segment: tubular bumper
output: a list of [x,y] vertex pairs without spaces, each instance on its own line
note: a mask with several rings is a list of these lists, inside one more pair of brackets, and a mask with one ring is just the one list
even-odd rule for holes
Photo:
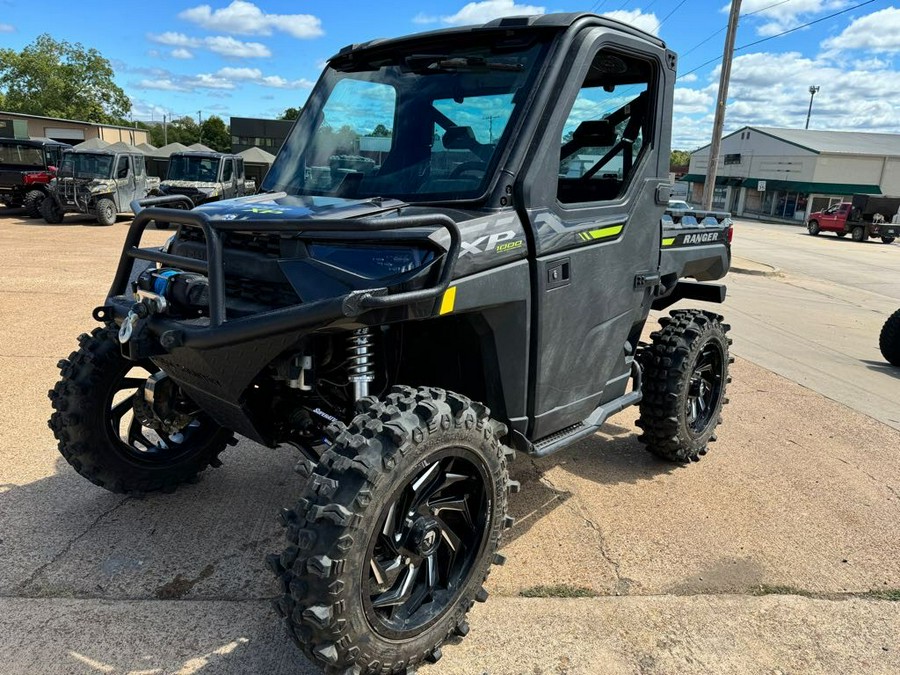
[[[181,346],[207,349],[247,341],[266,336],[312,327],[342,318],[358,316],[370,310],[383,309],[438,299],[449,286],[461,245],[460,231],[452,219],[442,214],[386,218],[283,220],[213,220],[202,212],[154,207],[154,204],[188,201],[186,197],[174,195],[148,199],[131,205],[138,208],[127,235],[115,277],[107,297],[106,306],[94,311],[97,318],[123,320],[133,305],[127,289],[137,260],[143,260],[206,275],[209,282],[209,325],[180,321],[159,315],[150,318],[149,325],[166,349]],[[414,228],[434,228],[448,230],[450,242],[436,283],[432,287],[391,294],[387,288],[379,287],[354,291],[345,295],[309,303],[291,306],[230,320],[226,317],[225,277],[222,234],[229,232],[352,232],[369,233]],[[153,248],[140,248],[141,238],[148,225],[157,220],[200,228],[206,239],[206,261],[172,254]]]

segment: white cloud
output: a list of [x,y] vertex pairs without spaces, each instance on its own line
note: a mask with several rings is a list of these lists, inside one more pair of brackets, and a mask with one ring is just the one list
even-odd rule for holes
[[[517,4],[514,0],[484,0],[480,2],[470,2],[460,9],[456,14],[440,17],[443,23],[454,25],[482,24],[501,17],[527,15],[545,14],[546,7],[521,4]],[[421,13],[418,17],[422,17]]]
[[863,50],[878,53],[890,53],[900,51],[900,8],[890,7],[865,16],[855,19],[838,35],[823,41],[822,45],[823,49],[836,51],[847,50]]
[[211,51],[226,57],[239,58],[263,58],[271,56],[271,52],[264,44],[256,42],[242,42],[232,37],[220,36],[210,37],[204,39],[204,45]]
[[679,81],[683,84],[695,82],[698,80],[698,76],[694,73],[689,73],[679,77]]
[[0,23],[0,33],[11,33],[16,31],[16,29],[13,25],[4,23]]
[[212,31],[222,31],[227,33],[249,35],[270,35],[277,30],[301,39],[308,39],[318,37],[324,34],[320,19],[312,15],[304,14],[267,14],[254,4],[243,0],[235,0],[226,7],[214,10],[210,5],[202,5],[182,11],[178,16]]
[[271,75],[267,76],[263,75],[260,69],[254,68],[233,68],[225,67],[217,71],[216,75],[225,79],[234,80],[255,84],[266,87],[285,89],[310,89],[314,84],[312,81],[302,78],[295,80],[289,80],[277,75]]
[[674,115],[683,115],[704,113],[712,109],[714,101],[714,97],[709,91],[678,87],[674,91]]
[[645,13],[638,9],[633,10],[616,10],[603,13],[603,16],[625,23],[649,33],[657,36],[660,26],[660,22],[654,13]]
[[188,88],[170,78],[160,78],[156,79],[144,79],[139,81],[135,86],[140,89],[144,89],[164,91],[170,91],[174,92],[189,91]]
[[305,78],[291,80],[278,75],[264,75],[259,68],[239,67],[224,67],[213,73],[202,73],[194,75],[181,75],[158,69],[153,70],[152,77],[145,78],[134,84],[136,88],[178,92],[191,92],[199,90],[210,90],[210,93],[226,90],[233,90],[240,86],[248,85],[279,89],[310,89],[315,83]]
[[[773,0],[743,0],[740,13],[745,17],[744,21],[751,21],[757,24],[757,34],[764,36],[771,36],[798,26],[806,22],[810,17],[844,8],[850,4],[849,0],[790,0],[786,2],[773,2]],[[721,11],[727,14],[730,9],[730,5],[725,5]],[[746,15],[752,14],[752,18]]]
[[435,15],[427,15],[421,12],[414,17],[413,16],[412,22],[416,24],[422,24],[420,25],[437,23],[440,19],[440,17]]
[[194,57],[193,53],[189,50],[183,47],[179,47],[172,50],[170,55],[174,58],[179,59],[190,59]]
[[[223,56],[231,58],[265,58],[271,56],[271,52],[267,46],[258,42],[244,42],[229,36],[214,36],[202,38],[191,37],[182,33],[172,32],[167,32],[160,34],[148,34],[148,39],[159,44],[180,48],[184,50],[191,48],[204,48]],[[192,57],[176,56],[176,58],[190,58]]]

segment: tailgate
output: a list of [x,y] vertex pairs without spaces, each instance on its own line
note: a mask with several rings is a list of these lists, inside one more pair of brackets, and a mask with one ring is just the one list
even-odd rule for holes
[[731,214],[727,212],[667,210],[662,219],[662,233],[660,267],[660,275],[664,277],[675,274],[678,278],[693,278],[699,281],[706,281],[719,279],[725,276],[729,269],[731,257],[729,238],[729,231],[732,226]]

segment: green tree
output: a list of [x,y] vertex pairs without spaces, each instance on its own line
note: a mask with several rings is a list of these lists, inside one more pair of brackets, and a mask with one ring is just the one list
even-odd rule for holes
[[300,115],[302,108],[289,107],[276,119],[285,120],[296,120]]
[[202,134],[202,143],[219,152],[231,152],[231,135],[228,127],[220,117],[213,115],[203,122],[201,126]]
[[392,137],[392,130],[387,128],[382,124],[378,124],[369,136],[376,137]]
[[3,95],[4,108],[12,112],[108,123],[125,116],[131,109],[131,103],[125,93],[113,80],[114,72],[109,61],[95,49],[87,49],[82,44],[56,40],[48,34],[42,34],[19,52],[12,49],[0,49],[0,91]]
[[670,166],[676,167],[689,166],[691,153],[689,151],[681,150],[672,150],[670,157]]

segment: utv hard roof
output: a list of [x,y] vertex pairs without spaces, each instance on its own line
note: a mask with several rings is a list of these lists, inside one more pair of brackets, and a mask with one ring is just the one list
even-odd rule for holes
[[331,61],[369,50],[388,51],[395,49],[402,50],[407,44],[423,40],[431,40],[443,38],[457,38],[489,31],[508,30],[564,30],[583,19],[591,25],[607,27],[644,39],[659,47],[665,47],[665,43],[660,38],[621,21],[584,12],[509,17],[496,19],[481,25],[475,25],[417,33],[395,38],[378,38],[362,43],[355,43],[346,46],[328,60]]
[[41,137],[32,137],[27,139],[19,138],[4,138],[0,138],[0,143],[9,144],[13,144],[32,147],[42,147],[48,145],[56,145],[64,147],[70,147],[69,145],[52,139]]
[[181,156],[189,157],[210,158],[237,157],[237,155],[230,153],[224,153],[204,151],[180,151],[171,153],[170,157]]

